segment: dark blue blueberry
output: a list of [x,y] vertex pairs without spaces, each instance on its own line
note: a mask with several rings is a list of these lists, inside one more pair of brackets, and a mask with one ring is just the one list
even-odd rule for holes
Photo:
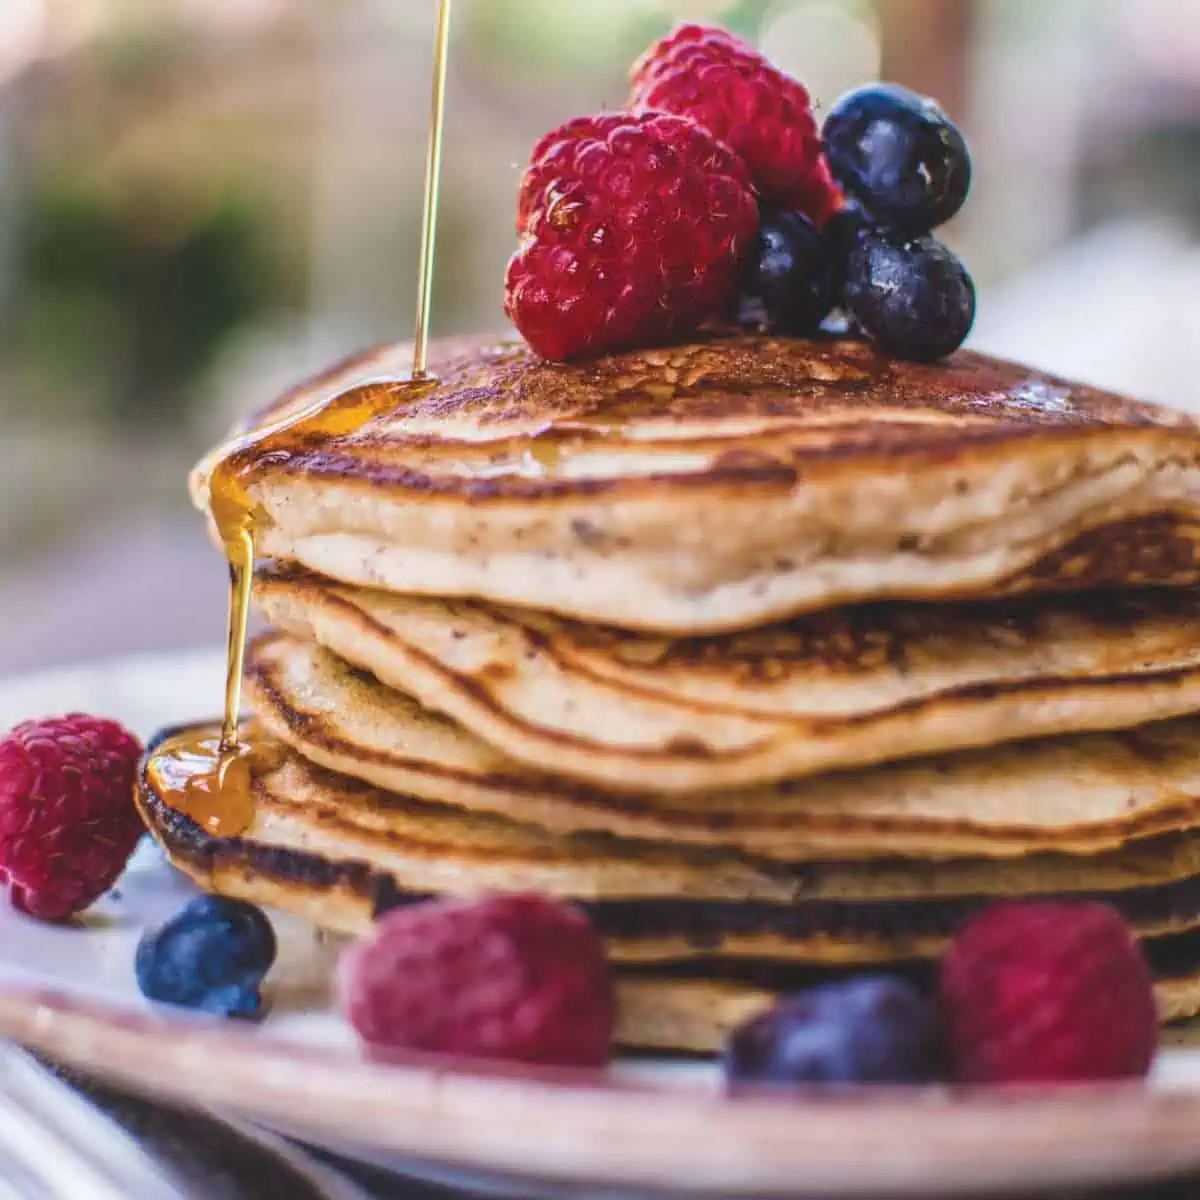
[[840,290],[841,276],[837,259],[828,240],[805,215],[795,211],[764,209],[757,236],[743,263],[737,318],[740,324],[767,332],[802,334],[814,332],[836,302]]
[[960,259],[931,235],[909,240],[876,229],[866,235],[852,252],[848,263],[844,303],[859,327],[884,353],[917,362],[932,362],[945,357],[960,347],[970,332],[976,316],[975,284]]
[[824,233],[833,253],[841,265],[843,276],[845,266],[852,252],[871,231],[873,227],[865,214],[855,204],[848,204],[830,218],[824,228]]
[[822,986],[787,997],[769,1012],[736,1030],[727,1044],[724,1063],[727,1079],[733,1084],[910,1084],[931,1082],[943,1077],[945,1066],[936,1005],[909,982],[888,977],[863,977]]
[[910,234],[924,234],[947,222],[962,208],[970,189],[972,170],[969,149],[961,132],[935,102],[895,84],[872,84],[848,92],[832,107],[823,125],[823,141],[831,172],[845,194],[859,205],[873,221]]
[[160,928],[143,934],[136,952],[135,970],[139,989],[151,1000],[233,1017],[252,1018],[262,1014],[261,983],[275,960],[277,949],[273,928],[263,913],[252,904],[216,897],[202,897],[188,904]]
[[864,213],[854,203],[849,203],[830,218],[823,231],[835,257],[839,286],[837,301],[838,307],[822,324],[823,330],[836,336],[852,336],[857,330],[856,321],[844,310],[845,300],[845,288],[851,255],[874,228]]

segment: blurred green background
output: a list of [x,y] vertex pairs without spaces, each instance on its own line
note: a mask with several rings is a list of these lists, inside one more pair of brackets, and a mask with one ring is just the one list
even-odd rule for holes
[[[0,615],[0,672],[131,651],[221,640],[225,577],[183,495],[185,469],[234,416],[337,354],[410,332],[435,0],[0,0]],[[882,74],[937,96],[968,130],[977,163],[977,192],[949,235],[971,262],[984,293],[976,344],[1167,402],[1191,403],[1200,362],[1200,3],[1177,0],[456,0],[454,55],[435,322],[438,333],[501,327],[502,270],[512,247],[513,196],[532,142],[560,119],[622,103],[628,64],[677,18],[719,19],[756,40],[826,105],[851,85]]]

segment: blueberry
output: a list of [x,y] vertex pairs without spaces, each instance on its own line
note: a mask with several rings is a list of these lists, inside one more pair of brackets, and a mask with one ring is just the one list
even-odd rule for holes
[[849,203],[830,217],[824,228],[824,233],[831,246],[832,251],[840,262],[844,265],[852,252],[861,242],[873,227],[868,217],[856,204]]
[[252,1018],[262,1014],[260,986],[276,957],[276,939],[270,922],[258,908],[244,902],[216,897],[202,897],[188,904],[159,929],[145,932],[138,945],[135,964],[136,978],[141,992],[151,1000],[233,1017]]
[[769,1012],[736,1030],[727,1044],[724,1066],[730,1083],[792,1084],[888,1084],[933,1082],[944,1075],[944,1059],[935,1004],[907,981],[885,977],[865,977],[826,985],[788,996]]
[[961,209],[969,193],[972,171],[970,154],[963,134],[935,102],[898,85],[876,84],[854,89],[836,102],[824,122],[823,139],[830,170],[845,193],[860,205],[874,222],[911,234],[924,234],[947,222]]
[[833,307],[839,293],[841,276],[836,255],[829,241],[805,215],[791,210],[764,209],[756,239],[743,263],[737,316],[740,324],[771,332],[801,334],[813,332]]
[[976,288],[964,265],[950,250],[930,235],[910,240],[878,230],[868,232],[851,253],[847,268],[845,304],[861,330],[884,351],[896,357],[921,362],[933,362],[953,352],[965,341],[974,323],[976,311]]
[[[849,203],[830,218],[823,231],[835,258],[839,287],[837,302],[839,306],[844,305],[844,294],[850,257],[862,242],[874,228],[865,214],[854,203]],[[825,326],[838,321],[853,328],[853,320],[842,312],[836,310],[832,317],[826,319]]]

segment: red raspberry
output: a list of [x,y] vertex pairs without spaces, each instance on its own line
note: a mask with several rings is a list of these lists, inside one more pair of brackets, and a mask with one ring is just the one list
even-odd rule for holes
[[1158,1022],[1150,973],[1144,957],[1119,915],[1108,906],[1092,903],[1036,902],[994,905],[968,925],[952,945],[941,965],[941,994],[956,1078],[967,1083],[1032,1083],[1102,1081],[1144,1077],[1152,1064],[1158,1040]]
[[543,139],[522,182],[518,219],[524,242],[507,269],[507,314],[537,353],[560,360],[666,341],[693,330],[724,309],[735,290],[739,259],[758,224],[758,212],[744,163],[692,121],[665,114],[612,114],[574,120]]
[[77,714],[64,717],[28,722],[16,727],[0,743],[0,864],[6,875],[13,907],[46,921],[64,921],[86,908],[107,891],[120,876],[144,829],[134,804],[134,787],[141,746],[129,732],[115,722]]
[[800,209],[821,226],[841,205],[841,198],[827,167],[808,91],[747,43],[724,29],[685,23],[648,50],[632,71],[632,111],[662,110],[691,118],[736,151],[745,161],[762,198],[782,206]]
[[363,1040],[373,1048],[427,1051],[469,1057],[563,1066],[598,1066],[608,1062],[613,1034],[615,1003],[603,942],[583,915],[574,909],[533,895],[496,896],[473,903],[433,902],[395,911],[380,919],[372,935],[347,950],[338,966],[338,988],[342,1010]]
[[616,112],[576,118],[547,133],[534,147],[528,167],[521,180],[518,204],[517,232],[520,236],[530,230],[536,208],[543,203],[547,191],[564,169],[571,171],[575,157],[584,144],[596,141],[604,142],[614,132],[629,123],[628,113]]

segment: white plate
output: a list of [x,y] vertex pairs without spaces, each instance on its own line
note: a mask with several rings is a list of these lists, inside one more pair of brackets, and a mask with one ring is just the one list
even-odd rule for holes
[[[78,929],[43,926],[0,908],[0,1033],[150,1094],[222,1108],[367,1161],[529,1196],[664,1192],[720,1196],[928,1196],[1144,1181],[1200,1167],[1200,1052],[1178,1043],[1163,1052],[1154,1086],[964,1096],[896,1091],[819,1102],[770,1098],[724,1099],[711,1070],[678,1064],[625,1065],[597,1076],[524,1071],[482,1072],[452,1062],[423,1060],[385,1066],[363,1062],[349,1030],[328,1007],[326,983],[335,948],[295,921],[278,919],[282,956],[273,980],[273,1013],[261,1026],[248,1027],[151,1009],[136,990],[131,962],[140,930],[175,910],[193,892],[147,844],[117,889]],[[78,709],[116,717],[146,737],[158,727],[211,714],[220,694],[224,661],[208,653],[127,660],[0,684],[0,729],[30,717]]]

